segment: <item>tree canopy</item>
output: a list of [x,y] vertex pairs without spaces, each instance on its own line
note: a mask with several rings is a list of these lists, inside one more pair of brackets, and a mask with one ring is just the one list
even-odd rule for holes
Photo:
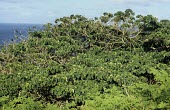
[[119,11],[114,14],[105,12],[101,17],[96,17],[93,19],[89,19],[81,15],[71,15],[67,17],[58,18],[55,20],[55,24],[51,23],[45,24],[43,30],[36,31],[30,30],[28,39],[17,43],[12,43],[2,48],[0,52],[0,110],[82,110],[136,110],[144,109],[163,110],[170,109],[170,35],[169,20],[159,20],[155,17],[151,15],[137,15],[130,9],[123,11]]

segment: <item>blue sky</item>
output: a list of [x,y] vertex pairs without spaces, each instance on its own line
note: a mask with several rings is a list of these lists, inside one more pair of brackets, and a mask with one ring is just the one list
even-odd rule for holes
[[46,23],[51,22],[52,24],[55,20],[57,18],[65,16],[68,16],[72,14],[80,14],[85,16],[89,18],[91,18],[102,15],[103,12],[107,12],[114,13],[118,11],[123,11],[128,8],[132,9],[136,14],[140,14],[144,15],[151,14],[155,16],[160,19],[170,19],[170,0],[0,0],[0,23]]

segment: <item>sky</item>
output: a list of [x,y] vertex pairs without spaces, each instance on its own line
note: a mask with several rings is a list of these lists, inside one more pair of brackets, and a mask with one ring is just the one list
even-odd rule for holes
[[118,11],[123,11],[126,9],[132,9],[136,14],[136,15],[140,14],[145,15],[151,14],[159,19],[170,19],[170,0],[0,0],[0,23],[25,23],[38,24],[53,23],[57,17],[58,18],[65,16],[69,16],[72,14],[80,14],[89,18],[92,18],[101,16],[104,12],[115,13]]

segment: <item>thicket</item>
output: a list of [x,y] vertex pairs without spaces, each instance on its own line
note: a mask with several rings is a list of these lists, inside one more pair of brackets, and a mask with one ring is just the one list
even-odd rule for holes
[[83,110],[163,110],[170,109],[170,24],[170,20],[164,20],[158,21],[158,19],[151,15],[144,16],[140,15],[135,16],[135,13],[130,9],[128,9],[123,12],[121,10],[114,14],[108,13],[104,13],[100,18],[89,19],[80,15],[73,15],[66,17],[56,19],[55,24],[46,24],[44,29],[39,31],[30,31],[28,39],[16,44],[17,43],[12,43],[2,48],[0,52],[0,110],[76,110],[74,109]]

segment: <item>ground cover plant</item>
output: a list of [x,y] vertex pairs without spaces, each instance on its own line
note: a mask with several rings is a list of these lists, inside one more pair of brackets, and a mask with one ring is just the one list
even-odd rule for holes
[[128,9],[123,12],[121,10],[114,14],[108,13],[104,13],[100,18],[89,19],[80,15],[73,15],[66,17],[56,19],[55,24],[46,24],[44,29],[39,31],[30,31],[28,39],[16,44],[17,43],[12,43],[2,48],[0,52],[0,110],[82,110],[166,110],[170,109],[170,33],[169,20],[164,20],[158,21],[158,19],[151,15],[144,16],[135,14],[131,9]]

